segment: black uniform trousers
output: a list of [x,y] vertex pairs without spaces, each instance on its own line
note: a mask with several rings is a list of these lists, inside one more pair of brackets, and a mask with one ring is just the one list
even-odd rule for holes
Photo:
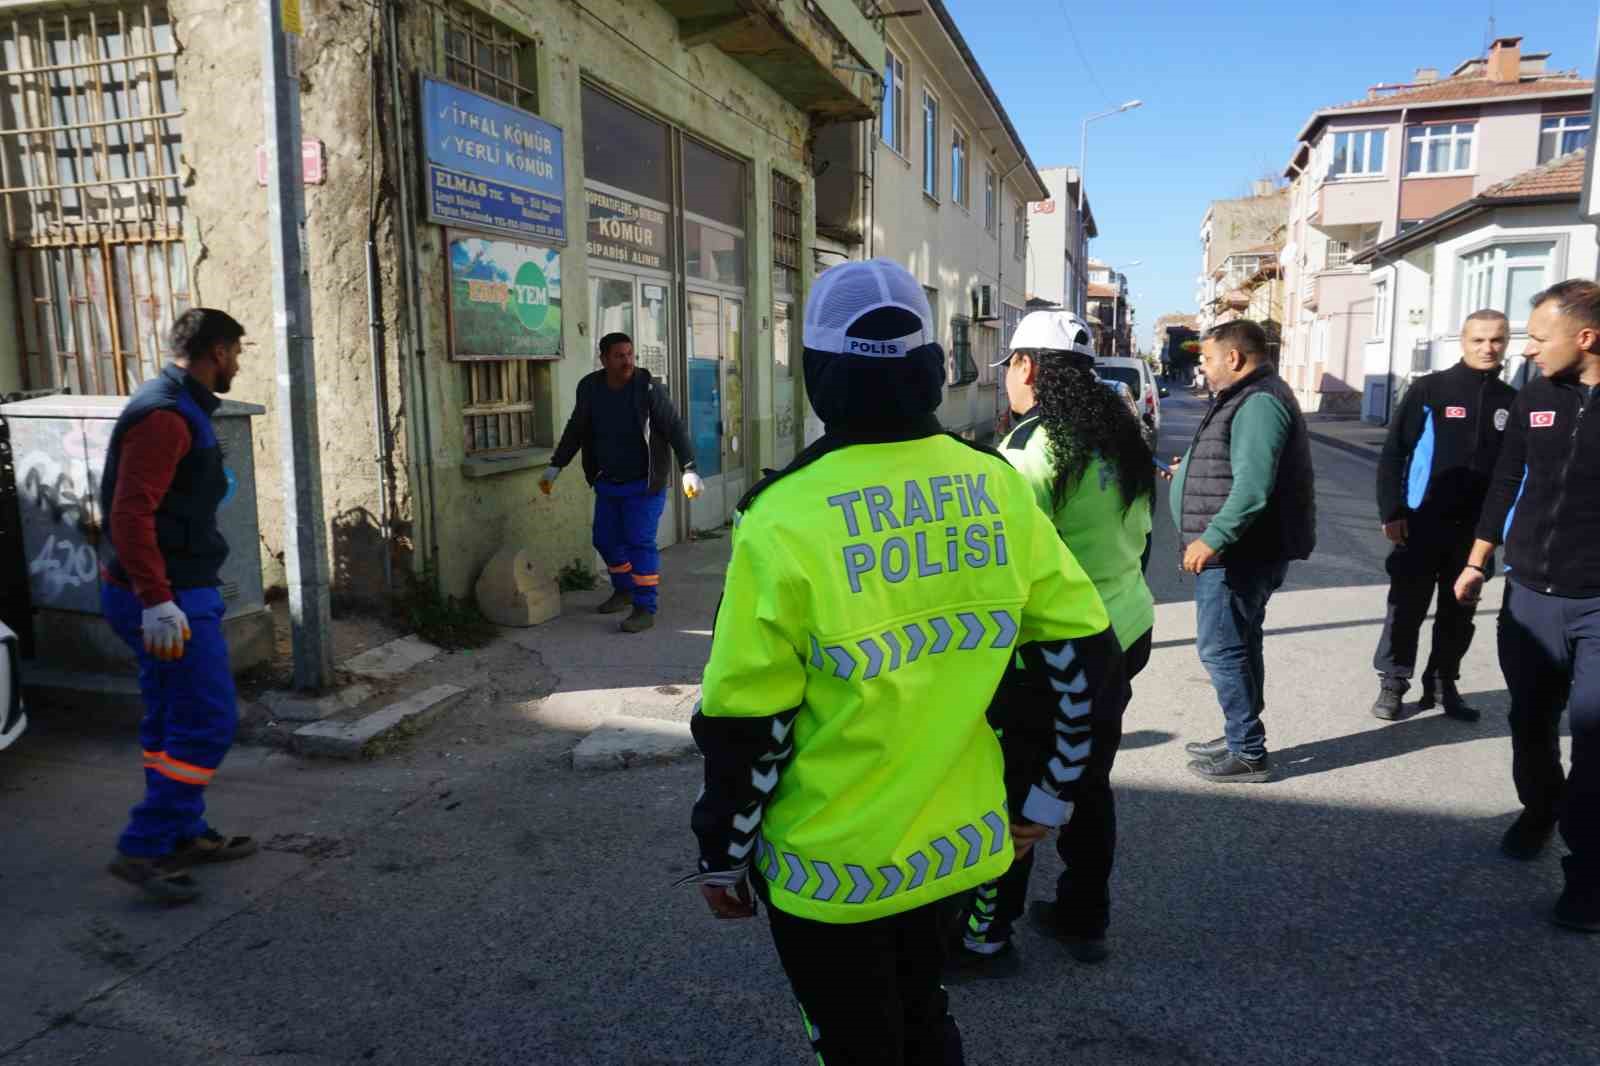
[[[1109,924],[1109,884],[1114,862],[1117,838],[1115,799],[1109,778],[1122,740],[1123,716],[1132,695],[1131,681],[1148,663],[1152,646],[1152,632],[1147,632],[1131,644],[1123,656],[1128,679],[1115,706],[1095,707],[1091,721],[1091,751],[1069,821],[1056,835],[1056,850],[1065,867],[1057,883],[1057,913],[1066,933],[1088,937],[1103,936]],[[982,939],[995,944],[1009,938],[1013,924],[1024,912],[1035,855],[1033,851],[1014,863],[995,884],[994,917]],[[1002,749],[1007,748],[1007,735],[1001,734]],[[979,900],[973,905],[980,907],[987,901]]]
[[1408,681],[1414,676],[1421,627],[1431,604],[1436,603],[1432,647],[1423,675],[1455,682],[1474,633],[1474,605],[1462,605],[1454,596],[1454,586],[1467,561],[1476,535],[1471,524],[1447,522],[1413,514],[1408,520],[1409,533],[1405,545],[1395,545],[1385,564],[1391,581],[1385,623],[1373,661],[1375,670],[1386,677]]
[[948,998],[939,978],[959,902],[947,900],[864,923],[831,924],[793,916],[767,905],[777,955],[797,997],[819,1062],[825,1066],[960,1066],[964,1062],[960,1032],[948,1010]]
[[[1568,888],[1600,901],[1600,598],[1569,598],[1541,593],[1508,579],[1497,627],[1500,663],[1509,690],[1514,784],[1528,815],[1550,825],[1557,822],[1571,854],[1564,860]],[[1570,773],[1563,773],[1558,730],[1563,709],[1567,709],[1572,740]]]

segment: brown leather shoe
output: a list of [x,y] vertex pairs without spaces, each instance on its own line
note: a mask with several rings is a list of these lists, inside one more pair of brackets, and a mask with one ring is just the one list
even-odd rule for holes
[[627,633],[641,633],[654,627],[654,615],[636,606],[630,616],[621,623],[621,631]]
[[187,865],[172,855],[155,858],[130,856],[119,852],[107,867],[107,871],[119,879],[138,888],[149,898],[165,904],[179,904],[193,901],[201,895],[200,885],[187,873]]

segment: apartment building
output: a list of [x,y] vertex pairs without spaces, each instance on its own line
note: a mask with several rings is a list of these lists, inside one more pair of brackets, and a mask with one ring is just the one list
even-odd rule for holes
[[[999,373],[992,366],[1025,309],[1029,202],[1047,199],[1051,194],[993,88],[941,0],[929,0],[925,10],[913,16],[885,20],[886,43],[881,110],[876,122],[821,129],[816,138],[818,270],[851,258],[888,257],[905,265],[924,287],[947,354],[947,390],[938,415],[947,429],[980,441],[992,440],[1004,405]],[[806,426],[807,440],[820,435],[821,427],[811,415]]]
[[1275,360],[1280,356],[1285,292],[1277,244],[1271,242],[1249,247],[1226,255],[1208,279],[1215,294],[1202,308],[1208,327],[1240,319],[1251,319],[1261,324],[1268,337],[1268,354]]
[[1083,316],[1087,314],[1088,287],[1088,241],[1098,235],[1089,198],[1081,188],[1078,169],[1074,167],[1054,167],[1041,170],[1049,196],[1029,204],[1026,297],[1045,306],[1060,307]]
[[1128,299],[1128,280],[1126,275],[1097,260],[1089,259],[1086,317],[1095,331],[1096,351],[1103,357],[1130,357],[1136,350],[1133,327],[1134,311]]
[[1276,242],[1288,221],[1289,189],[1275,186],[1272,181],[1263,179],[1252,183],[1251,196],[1212,201],[1203,217],[1199,234],[1201,249],[1201,271],[1196,280],[1197,323],[1202,332],[1217,322],[1217,302],[1224,294],[1218,275],[1229,257],[1260,246],[1265,242]]
[[1587,145],[1593,83],[1572,73],[1547,71],[1548,53],[1523,53],[1518,36],[1494,40],[1487,55],[1463,61],[1445,78],[1434,68],[1419,69],[1407,84],[1373,86],[1365,98],[1316,111],[1301,130],[1285,176],[1290,182],[1288,235],[1282,259],[1288,290],[1281,370],[1307,411],[1362,412],[1366,418],[1383,419],[1396,384],[1391,373],[1369,374],[1365,350],[1381,324],[1370,272],[1386,261],[1362,253],[1460,205],[1496,185]]

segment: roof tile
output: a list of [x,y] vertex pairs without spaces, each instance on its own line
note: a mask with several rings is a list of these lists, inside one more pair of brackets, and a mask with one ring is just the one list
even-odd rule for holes
[[1595,83],[1567,75],[1560,75],[1506,83],[1496,82],[1480,77],[1451,78],[1434,83],[1331,106],[1327,111],[1448,102],[1474,99],[1512,97],[1568,91],[1592,91]]
[[1585,168],[1586,152],[1581,149],[1570,154],[1557,158],[1542,166],[1526,172],[1484,190],[1479,199],[1496,199],[1581,192]]

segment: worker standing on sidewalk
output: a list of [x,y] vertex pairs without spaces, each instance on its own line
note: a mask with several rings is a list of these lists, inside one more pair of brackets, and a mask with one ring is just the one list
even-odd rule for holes
[[[960,1039],[939,980],[946,938],[954,928],[954,908],[940,904],[1004,873],[1014,856],[1070,817],[1091,752],[1089,707],[1107,685],[1122,685],[1121,657],[1098,593],[1063,544],[1025,480],[998,455],[943,433],[934,414],[943,395],[944,359],[921,286],[903,267],[882,259],[831,267],[812,287],[804,324],[806,390],[827,431],[785,470],[762,481],[742,501],[693,733],[705,757],[705,787],[693,811],[702,893],[716,917],[752,916],[748,877],[768,904],[772,936],[820,1060],[832,1066],[944,1066],[961,1062]],[[1013,755],[1034,783],[1008,807],[1001,750],[985,715],[998,681],[1019,648],[1027,669],[1042,673],[1055,698],[1031,705],[1049,721],[1041,749]]]
[[1453,367],[1421,377],[1408,388],[1387,434],[1378,470],[1377,493],[1383,532],[1394,546],[1385,565],[1390,578],[1387,615],[1373,663],[1380,676],[1380,692],[1371,712],[1380,719],[1396,720],[1415,668],[1421,626],[1432,601],[1437,600],[1431,651],[1422,678],[1421,710],[1433,707],[1436,692],[1446,715],[1464,721],[1477,721],[1478,712],[1464,703],[1456,687],[1460,664],[1473,638],[1475,605],[1457,602],[1453,586],[1466,561],[1516,391],[1498,378],[1511,333],[1504,313],[1486,309],[1470,313],[1461,329],[1462,360]]
[[[1057,836],[1057,850],[1064,863],[1054,901],[1036,901],[1032,910],[1036,926],[1062,942],[1076,959],[1093,964],[1107,957],[1105,938],[1110,916],[1109,885],[1117,840],[1115,802],[1109,775],[1121,743],[1123,714],[1132,695],[1129,683],[1147,664],[1151,650],[1155,603],[1143,575],[1143,557],[1152,524],[1155,471],[1139,418],[1095,374],[1090,328],[1066,311],[1035,311],[1023,318],[1012,336],[1006,359],[1005,393],[1019,421],[999,446],[1001,454],[1024,475],[1060,536],[1100,593],[1124,656],[1126,681],[1093,705],[1084,738],[1093,744],[1073,814]],[[997,881],[980,887],[971,897],[963,923],[962,945],[952,957],[952,978],[1002,976],[1018,969],[1010,931],[1025,907],[1033,857],[1029,851]],[[1038,725],[1037,702],[1051,699],[1021,671],[1007,670],[989,715],[1000,733],[1002,749],[1039,744],[1028,728]]]
[[[1523,388],[1512,407],[1499,461],[1492,478],[1470,555],[1455,584],[1456,596],[1469,608],[1479,600],[1494,546],[1504,540],[1507,582],[1498,624],[1500,665],[1510,694],[1513,778],[1523,810],[1501,839],[1504,853],[1522,861],[1538,857],[1558,823],[1570,853],[1563,861],[1566,883],[1551,915],[1558,925],[1600,933],[1600,481],[1595,460],[1600,448],[1600,284],[1571,279],[1534,296],[1526,353],[1543,374]],[[1570,715],[1571,773],[1563,775],[1558,728],[1564,707]]]
[[682,490],[691,500],[703,491],[688,434],[664,384],[654,382],[648,370],[636,367],[632,339],[620,331],[602,336],[598,349],[602,368],[584,377],[578,384],[575,407],[539,485],[548,496],[561,472],[580,450],[585,477],[595,493],[592,542],[608,566],[614,593],[597,608],[603,615],[633,608],[620,627],[623,632],[640,633],[653,627],[660,581],[660,554],[656,544],[674,452],[682,469]]
[[222,626],[224,607],[219,573],[230,548],[218,528],[217,513],[232,488],[211,418],[239,369],[244,327],[223,311],[197,307],[180,315],[169,337],[173,362],[135,391],[114,426],[102,475],[100,504],[108,537],[102,544],[102,606],[108,623],[136,654],[144,712],[140,728],[146,791],[120,838],[109,872],[164,903],[186,902],[199,896],[199,887],[186,872],[193,864],[242,858],[257,850],[251,837],[223,837],[204,820],[206,788],[232,744],[237,724],[236,696]]

